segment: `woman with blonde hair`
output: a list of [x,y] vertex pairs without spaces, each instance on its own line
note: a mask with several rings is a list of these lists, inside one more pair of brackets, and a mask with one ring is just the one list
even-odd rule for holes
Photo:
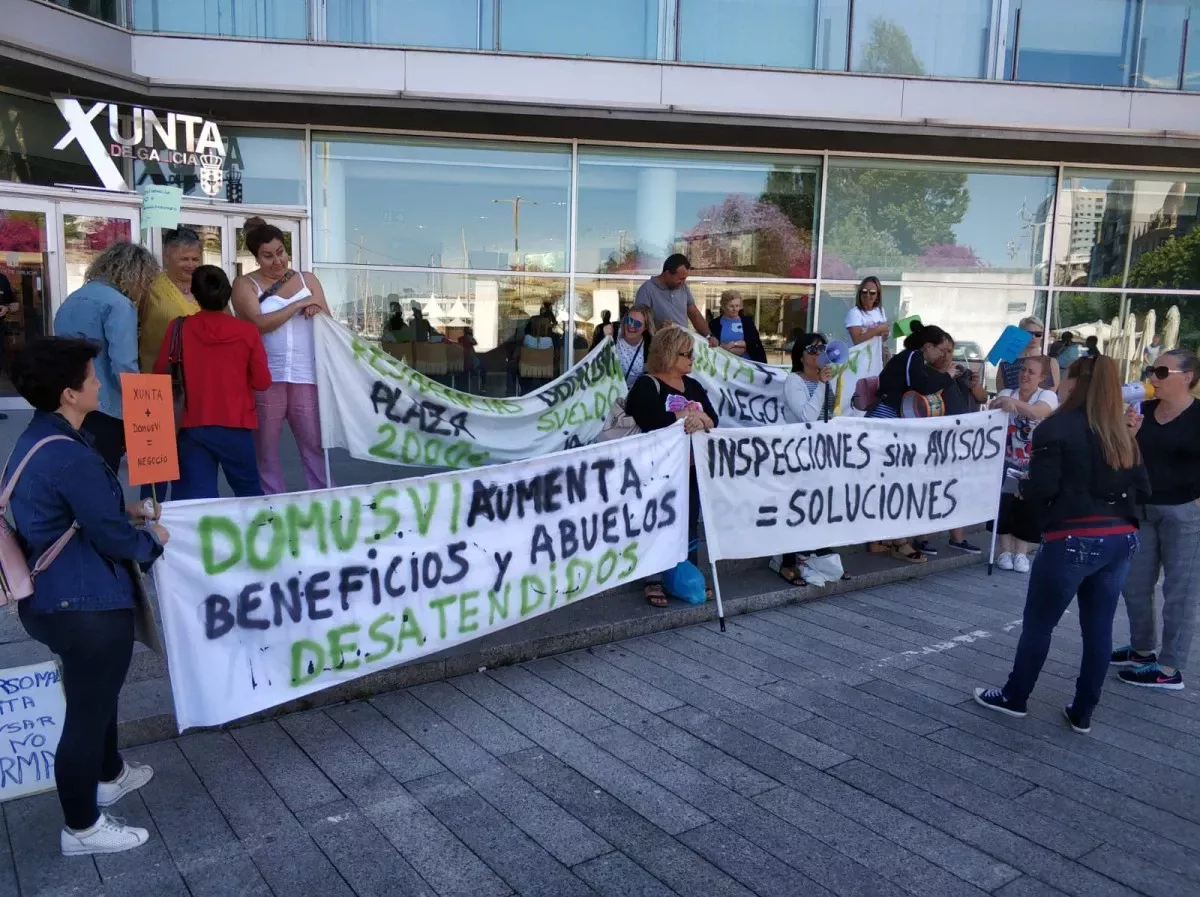
[[[642,432],[664,429],[682,419],[687,433],[709,430],[717,426],[717,416],[703,386],[689,376],[692,370],[695,348],[694,336],[680,326],[662,328],[653,339],[645,364],[646,374],[635,382],[626,400],[626,413],[632,417]],[[695,565],[698,561],[699,497],[694,468],[689,475],[688,530],[689,549],[688,560]],[[666,607],[667,599],[661,580],[650,580],[645,585],[645,594],[649,603],[657,607]]]
[[737,290],[724,290],[720,297],[720,316],[709,322],[710,332],[720,343],[720,347],[736,355],[766,364],[766,352],[752,316],[743,314],[743,298]]
[[1045,328],[1043,322],[1035,316],[1028,316],[1019,320],[1018,327],[1030,334],[1031,339],[1016,361],[1012,363],[1002,361],[997,368],[995,389],[997,393],[1018,388],[1024,360],[1030,358],[1041,358],[1045,360],[1045,375],[1037,385],[1042,389],[1057,390],[1060,384],[1061,372],[1058,360],[1044,354],[1044,344]]
[[1025,717],[1029,697],[1048,654],[1053,630],[1077,594],[1083,647],[1074,700],[1063,709],[1068,723],[1078,733],[1090,731],[1090,717],[1099,699],[1112,654],[1112,625],[1122,588],[1139,543],[1140,504],[1150,495],[1150,483],[1135,436],[1127,425],[1117,365],[1108,357],[1076,359],[1067,372],[1073,382],[1069,397],[1034,433],[1032,461],[1020,495],[1030,508],[1044,543],[1032,566],[1020,637],[1012,671],[1004,688],[975,689],[975,700],[983,706],[1013,717]]
[[84,285],[67,297],[55,315],[54,332],[55,336],[84,338],[96,344],[100,352],[95,360],[95,369],[101,385],[99,405],[83,422],[81,429],[92,437],[96,450],[115,474],[125,453],[125,442],[120,374],[139,373],[138,319],[137,309],[142,306],[160,269],[158,262],[146,247],[123,241],[114,244],[96,257],[86,271]]

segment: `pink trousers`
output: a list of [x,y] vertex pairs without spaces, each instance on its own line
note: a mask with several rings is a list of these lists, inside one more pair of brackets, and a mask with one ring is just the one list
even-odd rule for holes
[[312,384],[275,383],[265,391],[256,393],[258,428],[255,432],[255,447],[260,480],[264,494],[281,494],[287,491],[279,450],[284,420],[288,423],[298,447],[307,490],[327,487],[321,439],[317,386]]

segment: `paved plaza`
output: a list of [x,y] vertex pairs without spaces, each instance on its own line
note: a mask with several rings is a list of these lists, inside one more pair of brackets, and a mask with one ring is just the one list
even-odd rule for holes
[[237,897],[597,895],[920,897],[1194,896],[1200,892],[1200,699],[1194,689],[1165,694],[1109,683],[1089,737],[1070,732],[1060,713],[1072,690],[1079,647],[1073,615],[1065,619],[1025,721],[996,716],[970,701],[971,686],[1003,683],[1018,636],[1025,577],[972,568],[732,618],[725,634],[706,624],[498,669],[218,733],[197,734],[132,749],[128,754],[155,767],[154,781],[118,806],[119,814],[152,831],[148,846],[111,857],[64,859],[58,852],[59,809],[53,793],[7,803],[0,832],[0,894]]

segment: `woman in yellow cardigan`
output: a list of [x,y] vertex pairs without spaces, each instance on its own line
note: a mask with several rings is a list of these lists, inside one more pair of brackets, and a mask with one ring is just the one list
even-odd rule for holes
[[165,232],[163,243],[163,256],[164,270],[153,283],[140,314],[139,353],[140,370],[144,373],[152,372],[161,347],[171,324],[176,318],[193,315],[199,308],[191,294],[191,280],[193,272],[201,263],[201,242],[196,232],[187,227]]

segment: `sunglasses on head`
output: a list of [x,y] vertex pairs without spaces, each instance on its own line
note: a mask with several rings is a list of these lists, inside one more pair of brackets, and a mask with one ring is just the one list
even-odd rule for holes
[[1178,369],[1172,369],[1165,366],[1156,366],[1149,369],[1150,374],[1158,379],[1166,379],[1171,373],[1185,373],[1185,371]]
[[640,329],[645,326],[643,321],[637,318],[628,316],[624,318],[624,324],[626,328],[634,330]]

